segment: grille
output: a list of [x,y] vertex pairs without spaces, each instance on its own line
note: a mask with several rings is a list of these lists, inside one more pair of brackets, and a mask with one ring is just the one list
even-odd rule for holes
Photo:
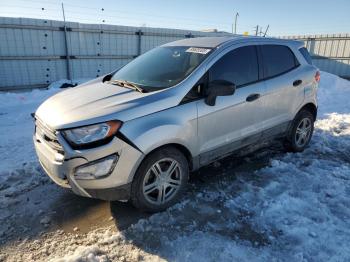
[[56,131],[53,130],[46,126],[41,120],[37,119],[36,119],[35,123],[36,127],[36,134],[40,137],[53,149],[61,153],[65,152],[64,151],[63,148],[60,144],[57,138]]

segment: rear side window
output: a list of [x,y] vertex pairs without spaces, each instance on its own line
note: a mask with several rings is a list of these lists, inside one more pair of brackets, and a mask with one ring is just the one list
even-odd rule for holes
[[308,51],[305,47],[299,49],[300,52],[303,56],[307,62],[308,64],[312,65],[312,59]]
[[257,59],[257,55],[255,46],[244,46],[236,49],[230,52],[225,55],[214,64],[209,71],[209,77],[210,81],[217,80],[226,80],[234,83],[237,87],[249,84],[258,81],[259,77],[258,63]]
[[279,45],[261,45],[261,51],[263,59],[264,69],[264,74],[265,78],[269,78],[280,75],[293,69],[299,65],[298,61],[292,51],[287,46]]

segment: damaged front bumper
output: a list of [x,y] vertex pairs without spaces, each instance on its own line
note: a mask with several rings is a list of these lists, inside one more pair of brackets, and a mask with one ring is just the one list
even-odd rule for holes
[[[106,145],[90,149],[82,150],[73,150],[59,133],[55,133],[57,141],[63,150],[60,152],[49,143],[45,139],[40,132],[35,132],[33,139],[36,151],[41,165],[50,178],[57,184],[62,187],[69,188],[76,194],[86,197],[95,198],[112,201],[115,200],[129,200],[131,183],[135,172],[143,157],[143,153],[115,136],[112,141]],[[100,178],[92,179],[77,179],[75,172],[79,167],[91,164],[111,155],[117,155],[117,159],[108,175]]]

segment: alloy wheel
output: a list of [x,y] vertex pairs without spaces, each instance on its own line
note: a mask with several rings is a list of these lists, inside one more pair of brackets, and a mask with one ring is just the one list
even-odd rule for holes
[[151,166],[147,172],[144,178],[143,183],[143,192],[145,199],[151,203],[159,205],[163,204],[171,200],[175,196],[177,192],[180,188],[182,181],[182,174],[181,169],[178,162],[171,158],[165,158],[158,161]]
[[308,118],[303,118],[300,122],[296,130],[295,139],[295,144],[299,147],[303,147],[306,145],[309,140],[311,134],[312,128],[312,123],[310,119]]

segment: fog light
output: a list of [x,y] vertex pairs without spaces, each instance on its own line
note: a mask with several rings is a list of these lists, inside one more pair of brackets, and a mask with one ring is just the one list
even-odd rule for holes
[[64,158],[64,155],[59,153],[55,153],[54,158],[55,156],[55,161],[59,162],[63,162]]
[[110,155],[110,156],[100,159],[84,165],[80,166],[75,169],[75,173],[74,175],[76,179],[85,180],[93,179],[97,179],[105,177],[111,174],[116,164],[118,159],[118,155]]

